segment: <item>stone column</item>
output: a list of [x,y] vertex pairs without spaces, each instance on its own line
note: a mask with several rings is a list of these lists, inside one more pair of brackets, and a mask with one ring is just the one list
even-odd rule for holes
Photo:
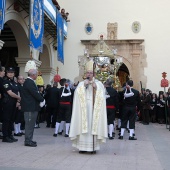
[[[27,77],[27,73],[25,73],[25,66],[28,60],[29,62],[30,58],[24,58],[16,57],[16,61],[19,67],[20,67],[20,72],[18,73],[26,78]],[[37,68],[39,68],[41,64],[41,61],[40,61],[36,59],[31,59],[34,61],[35,61]]]
[[40,70],[41,71],[44,82],[45,85],[50,84],[52,85],[53,83],[53,79],[56,74],[57,73],[55,69],[51,67],[41,67]]
[[134,86],[134,88],[139,90],[140,88],[140,76],[141,78],[140,72],[140,68],[139,70],[140,66],[140,53],[134,53],[130,54],[132,55],[132,73],[131,77],[133,78]]

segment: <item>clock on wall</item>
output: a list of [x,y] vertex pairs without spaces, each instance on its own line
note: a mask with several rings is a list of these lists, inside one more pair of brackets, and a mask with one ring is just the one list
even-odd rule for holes
[[135,33],[139,33],[140,29],[141,31],[141,26],[140,22],[136,21],[132,23],[132,31]]

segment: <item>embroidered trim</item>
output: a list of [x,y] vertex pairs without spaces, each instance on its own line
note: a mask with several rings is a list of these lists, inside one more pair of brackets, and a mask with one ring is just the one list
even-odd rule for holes
[[93,120],[92,133],[93,135],[97,135],[98,124],[99,122],[100,114],[99,114],[101,111],[101,107],[103,102],[103,98],[102,96],[103,92],[101,88],[99,87],[97,87],[97,89],[95,99],[94,107],[93,116]]
[[81,109],[82,117],[82,133],[87,133],[88,131],[87,115],[87,111],[85,97],[85,90],[84,86],[81,86],[81,87],[77,89],[77,90],[79,96]]

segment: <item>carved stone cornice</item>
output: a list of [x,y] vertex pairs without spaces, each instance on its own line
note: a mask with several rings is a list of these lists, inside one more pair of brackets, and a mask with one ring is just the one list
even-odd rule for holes
[[52,74],[50,75],[55,75],[57,72],[54,68],[50,67],[42,67],[44,68],[40,68],[40,72],[41,71],[43,75],[47,75]]
[[[114,45],[119,44],[142,44],[144,41],[144,39],[128,39],[122,40],[118,39],[120,40],[104,40],[104,41],[107,45],[111,45],[116,44]],[[81,40],[81,43],[85,45],[97,45],[98,44],[100,40]]]
[[[24,67],[26,65],[27,61],[32,60],[29,58],[23,58],[17,57],[15,58],[19,66]],[[36,59],[32,59],[36,64],[37,67],[41,67],[40,66],[42,62]]]

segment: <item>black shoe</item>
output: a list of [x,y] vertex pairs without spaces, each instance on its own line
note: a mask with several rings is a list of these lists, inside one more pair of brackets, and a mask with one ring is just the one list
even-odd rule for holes
[[129,136],[129,140],[137,140],[137,138]]
[[31,141],[32,143],[37,145],[37,142],[35,141]]
[[13,143],[13,139],[12,141],[11,138],[7,137],[4,137],[2,140],[2,142]]
[[87,151],[79,151],[80,155],[81,154],[87,153]]
[[113,137],[109,137],[110,141],[111,140],[115,139]]
[[69,137],[69,135],[67,134],[65,134],[65,137]]
[[15,136],[21,137],[22,135],[23,134],[17,133],[18,134],[14,133],[14,137]]
[[119,136],[119,138],[117,139],[123,140],[123,136]]
[[56,137],[57,137],[57,134],[54,133],[53,136]]
[[59,135],[62,135],[62,132],[58,132]]
[[25,133],[24,132],[20,132],[21,135],[25,135]]
[[14,142],[17,142],[19,140],[15,138],[11,135],[9,138]]
[[34,147],[36,147],[38,145],[32,142],[29,143],[25,143],[25,146]]
[[91,151],[91,154],[96,154],[96,151]]

